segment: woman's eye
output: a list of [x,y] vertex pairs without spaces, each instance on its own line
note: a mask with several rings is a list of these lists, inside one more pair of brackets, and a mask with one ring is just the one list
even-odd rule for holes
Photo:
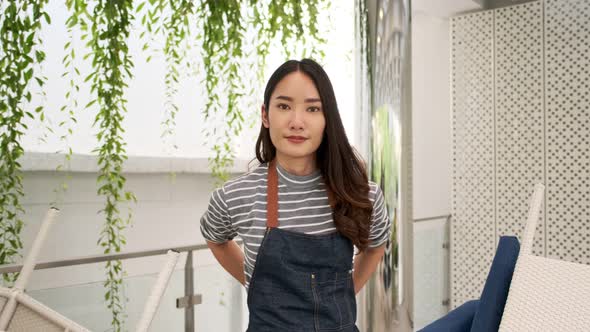
[[308,110],[310,112],[319,112],[321,109],[318,107],[312,106],[314,107],[309,107]]
[[278,108],[282,110],[288,110],[289,108],[289,106],[285,104],[278,104]]

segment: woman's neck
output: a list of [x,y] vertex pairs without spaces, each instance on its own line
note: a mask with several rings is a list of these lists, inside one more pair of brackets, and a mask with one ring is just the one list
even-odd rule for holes
[[315,155],[307,157],[299,158],[291,158],[278,154],[276,158],[281,167],[289,173],[295,175],[299,176],[303,176],[308,175],[314,172],[317,168],[316,160],[315,159]]

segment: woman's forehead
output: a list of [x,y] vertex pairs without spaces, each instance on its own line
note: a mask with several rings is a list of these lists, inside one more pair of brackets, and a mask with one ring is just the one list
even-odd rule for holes
[[294,72],[285,76],[276,86],[271,97],[273,99],[282,99],[288,101],[296,101],[315,102],[320,101],[320,96],[315,84],[311,78],[305,74],[300,72]]

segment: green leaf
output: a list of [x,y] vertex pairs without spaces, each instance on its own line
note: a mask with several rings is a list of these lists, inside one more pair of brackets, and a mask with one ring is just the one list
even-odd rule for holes
[[32,68],[28,70],[24,73],[25,81],[29,81],[32,77],[33,73],[33,69]]
[[36,52],[35,50],[35,56],[38,64],[44,61],[45,57],[46,57],[45,52],[37,50]]
[[17,241],[13,239],[9,239],[9,243],[11,244],[12,248],[16,249],[20,249],[19,248]]
[[138,7],[136,9],[136,13],[138,13],[142,10],[146,3],[145,2],[141,2],[143,3],[140,3]]
[[86,109],[90,107],[96,103],[97,101],[97,99],[95,99],[91,101],[85,106]]
[[43,15],[45,19],[47,24],[51,24],[51,19],[49,15],[47,14],[49,13],[44,12]]

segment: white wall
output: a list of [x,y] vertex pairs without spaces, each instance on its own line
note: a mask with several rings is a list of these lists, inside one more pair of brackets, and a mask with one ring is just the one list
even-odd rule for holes
[[413,127],[413,189],[414,219],[449,214],[451,206],[451,143],[450,80],[449,20],[419,12],[413,14],[412,37],[412,87]]
[[[418,12],[413,14],[412,27],[412,56],[413,158],[413,207],[414,219],[425,218],[449,214],[451,210],[451,118],[449,100],[449,77],[450,73],[449,62],[450,51],[449,38],[449,19],[430,15],[424,12]],[[445,273],[445,258],[443,249],[445,218],[437,220],[414,223],[414,320],[416,328],[420,328],[444,314],[446,310],[442,303],[446,296]]]
[[[450,103],[450,22],[449,17],[467,11],[477,10],[479,6],[471,0],[417,0],[412,3],[412,97],[413,207],[413,218],[418,219],[447,215],[451,212],[452,170],[452,117]],[[448,253],[441,246],[446,241],[445,234],[446,222],[445,217],[433,220],[414,223],[414,328],[419,329],[443,315],[448,309],[443,303],[447,296],[448,286]]]
[[450,42],[449,17],[467,12],[481,9],[480,5],[472,0],[413,0],[412,5],[412,100],[413,186],[413,215],[415,219],[448,214],[451,210],[451,174],[452,170],[451,149],[452,137],[451,129],[450,84]]

